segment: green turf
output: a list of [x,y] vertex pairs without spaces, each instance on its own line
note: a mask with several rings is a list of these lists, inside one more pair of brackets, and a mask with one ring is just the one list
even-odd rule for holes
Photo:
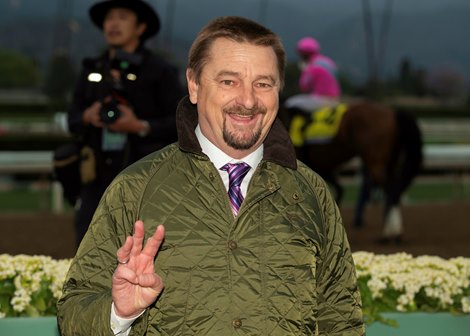
[[23,188],[17,188],[17,189],[5,191],[0,191],[0,211],[37,211],[50,208],[50,195],[48,191],[44,190],[40,191]]
[[[422,182],[418,183],[414,183],[406,192],[403,198],[403,203],[435,202],[459,200],[470,200],[470,183],[463,184],[455,182],[456,183],[447,182],[439,183],[435,182],[429,183]],[[359,188],[356,184],[345,186],[344,202],[345,204],[354,203],[359,192]]]
[[[15,212],[27,212],[50,211],[51,207],[51,194],[49,190],[37,190],[29,188],[22,187],[11,190],[0,190],[0,213]],[[71,207],[67,203],[65,206],[65,211],[71,211]]]

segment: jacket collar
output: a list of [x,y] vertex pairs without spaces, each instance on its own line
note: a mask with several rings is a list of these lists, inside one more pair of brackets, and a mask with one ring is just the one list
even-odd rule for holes
[[[264,142],[264,151],[263,160],[269,161],[291,169],[297,169],[297,165],[295,151],[287,131],[278,118],[276,118]],[[202,154],[202,150],[195,133],[195,129],[198,123],[198,114],[196,105],[191,103],[187,95],[178,104],[176,115],[176,120],[179,146],[181,150],[198,154]]]

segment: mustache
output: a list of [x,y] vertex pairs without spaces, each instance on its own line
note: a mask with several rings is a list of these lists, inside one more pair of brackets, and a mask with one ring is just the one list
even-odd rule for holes
[[267,112],[267,108],[263,106],[257,104],[250,109],[245,108],[242,106],[238,105],[227,107],[223,109],[223,112],[227,114],[236,114],[244,116],[249,116],[259,114],[266,114]]

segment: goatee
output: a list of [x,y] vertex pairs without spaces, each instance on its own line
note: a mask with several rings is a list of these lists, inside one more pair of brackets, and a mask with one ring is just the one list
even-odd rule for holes
[[[243,130],[243,132],[252,132],[247,136],[235,131],[230,131],[227,129],[226,120],[228,119],[224,119],[223,130],[223,138],[226,143],[231,147],[237,150],[245,150],[249,149],[255,145],[259,141],[262,131],[260,126],[258,129],[250,130]],[[264,106],[255,105],[252,109],[246,109],[241,106],[234,106],[224,109],[223,112],[228,115],[231,114],[236,114],[242,116],[254,116],[257,114],[266,114],[267,110]]]

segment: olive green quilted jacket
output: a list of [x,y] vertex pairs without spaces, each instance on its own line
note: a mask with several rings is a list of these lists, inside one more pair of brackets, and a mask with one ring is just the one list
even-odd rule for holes
[[359,295],[351,252],[338,210],[324,182],[314,172],[295,160],[295,155],[287,133],[278,120],[273,126],[265,142],[263,160],[256,169],[237,218],[233,217],[224,185],[216,168],[202,152],[194,132],[197,122],[197,110],[184,98],[178,109],[179,142],[144,158],[121,173],[107,190],[96,212],[91,225],[75,257],[64,286],[64,293],[58,304],[58,316],[62,336],[77,335],[89,336],[110,335],[111,277],[117,264],[116,251],[131,233],[136,218],[144,221],[147,235],[151,235],[158,224],[164,224],[166,231],[165,240],[155,261],[155,271],[164,279],[165,289],[158,299],[132,326],[131,335],[271,335],[363,335],[364,331]]

